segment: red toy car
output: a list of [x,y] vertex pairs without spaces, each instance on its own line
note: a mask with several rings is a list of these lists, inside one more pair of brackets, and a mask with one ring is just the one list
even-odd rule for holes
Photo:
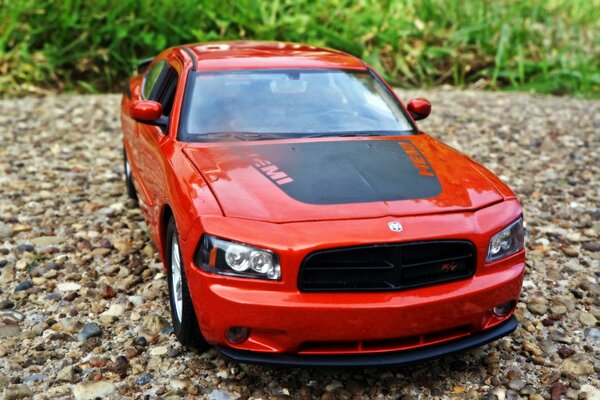
[[417,129],[415,122],[430,113],[430,103],[422,99],[411,100],[405,108],[389,86],[365,62],[341,52],[299,44],[241,41],[190,45],[167,49],[143,67],[144,72],[132,78],[122,99],[121,119],[124,136],[124,158],[127,189],[140,205],[167,272],[174,332],[183,345],[215,345],[225,357],[243,362],[285,365],[368,367],[407,364],[478,346],[509,334],[518,326],[513,314],[521,289],[525,263],[522,209],[513,192],[494,175],[470,159]]

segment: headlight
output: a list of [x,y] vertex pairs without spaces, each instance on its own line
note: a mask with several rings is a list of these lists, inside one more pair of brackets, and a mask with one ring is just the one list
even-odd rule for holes
[[262,279],[279,280],[281,275],[279,261],[277,255],[271,251],[239,243],[224,240],[208,235],[204,235],[196,251],[195,258],[195,264],[205,271],[224,275]]
[[501,231],[495,234],[490,240],[486,262],[492,262],[516,253],[524,248],[524,231],[522,218],[519,219]]

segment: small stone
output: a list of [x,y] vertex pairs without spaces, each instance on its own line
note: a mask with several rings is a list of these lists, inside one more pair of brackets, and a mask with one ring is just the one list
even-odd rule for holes
[[14,302],[13,302],[10,300],[7,299],[5,300],[0,301],[0,310],[5,310],[14,308]]
[[191,383],[189,380],[177,379],[172,379],[169,383],[172,389],[177,390],[184,390],[189,387]]
[[563,394],[567,393],[567,387],[563,384],[559,382],[555,382],[551,387],[550,390],[551,396],[551,400],[559,400]]
[[158,315],[154,314],[149,314],[143,318],[142,327],[152,334],[158,334],[164,329],[169,326],[168,322],[162,317]]
[[584,339],[596,345],[600,345],[600,329],[594,328],[585,328],[584,331]]
[[12,227],[12,232],[14,233],[27,232],[32,230],[30,229],[32,229],[30,225],[22,224],[17,224]]
[[139,351],[134,347],[128,347],[124,352],[125,357],[126,357],[129,359],[131,359],[139,355]]
[[34,246],[30,244],[21,244],[17,246],[16,249],[19,252],[33,252],[34,250]]
[[208,399],[211,400],[232,400],[232,398],[228,393],[218,389],[213,389],[208,395]]
[[31,243],[35,246],[42,247],[46,247],[58,244],[64,241],[60,238],[56,236],[42,236],[35,238],[31,239]]
[[594,373],[594,366],[587,360],[577,360],[572,357],[563,361],[559,368],[562,374],[568,376],[586,376],[590,375]]
[[91,366],[95,368],[104,368],[108,362],[106,358],[98,357],[94,357],[96,358],[92,358],[89,362],[90,366]]
[[137,377],[135,381],[136,385],[141,386],[143,386],[151,382],[153,378],[153,375],[149,373],[145,372],[147,373],[142,373],[141,375]]
[[19,283],[15,288],[15,292],[23,291],[31,288],[32,286],[33,288],[33,283],[30,281],[26,281]]
[[76,385],[73,390],[73,396],[75,400],[93,400],[97,398],[104,398],[114,393],[116,389],[113,383],[105,381],[85,381],[87,382],[82,382]]
[[110,285],[106,284],[105,283],[102,287],[102,297],[105,299],[110,299],[115,297],[117,293],[116,292]]
[[564,359],[568,358],[574,354],[575,354],[575,351],[565,346],[562,346],[558,351],[559,356]]
[[523,348],[529,353],[535,356],[542,356],[543,354],[542,350],[534,343],[526,341],[524,341],[523,344]]
[[18,385],[14,387],[6,390],[4,394],[6,400],[15,400],[27,398],[33,396],[33,393],[29,387],[25,385]]
[[164,355],[168,353],[168,348],[165,346],[158,346],[151,349],[150,350],[150,355],[157,356]]
[[56,380],[66,382],[73,382],[75,375],[73,366],[69,365],[59,371],[56,377]]
[[535,314],[542,315],[546,313],[547,309],[547,305],[542,303],[531,303],[527,304],[527,309],[531,312]]
[[550,312],[553,314],[558,315],[565,315],[567,312],[568,311],[566,306],[562,305],[555,305],[550,308]]
[[16,336],[21,332],[21,328],[19,326],[15,325],[0,325],[0,338],[6,338]]
[[0,222],[0,239],[6,239],[10,238],[13,234],[13,232],[12,228],[8,225],[2,222]]
[[71,292],[63,297],[63,300],[71,302],[75,299],[79,297],[79,293],[75,292]]
[[585,312],[583,312],[579,314],[579,321],[585,326],[592,327],[596,325],[597,321],[596,316],[595,318],[592,314]]
[[7,260],[0,260],[0,268],[2,268],[6,266],[8,262]]
[[[588,384],[586,384],[581,386],[581,392],[582,393],[586,395],[588,400],[600,400],[600,385],[599,387],[595,387]],[[580,395],[579,399],[580,398],[581,400],[581,394]]]
[[172,346],[169,346],[167,354],[170,358],[175,358],[179,356],[182,352],[181,348]]
[[62,282],[57,285],[57,289],[62,292],[73,291],[77,291],[81,289],[81,285],[77,283],[73,282]]
[[582,244],[582,248],[588,251],[593,252],[600,252],[600,241],[597,241],[593,242],[586,242]]
[[142,296],[132,295],[133,296],[128,296],[128,299],[130,303],[134,306],[138,307],[142,305],[144,303],[144,299]]
[[101,315],[106,316],[119,317],[123,315],[125,311],[125,307],[121,304],[112,304],[109,309],[101,314]]
[[43,374],[37,373],[36,373],[28,376],[23,379],[23,383],[36,382],[40,382],[45,380],[46,378]]
[[98,336],[102,334],[102,330],[100,326],[98,324],[94,323],[86,323],[81,330],[78,335],[78,340],[80,341],[84,341],[92,337]]
[[569,257],[576,258],[574,257],[578,257],[579,253],[579,251],[577,247],[573,246],[563,246],[562,249],[563,253]]
[[137,346],[143,347],[147,347],[148,346],[148,342],[146,338],[142,336],[139,336],[134,339],[133,344]]
[[509,382],[508,386],[512,389],[518,391],[524,387],[526,383],[523,380],[519,379],[513,379]]

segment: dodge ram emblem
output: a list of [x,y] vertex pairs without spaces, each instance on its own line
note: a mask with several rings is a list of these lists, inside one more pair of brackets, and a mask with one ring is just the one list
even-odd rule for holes
[[393,222],[389,222],[388,225],[391,231],[396,232],[401,232],[403,229],[402,224],[396,221],[391,221]]

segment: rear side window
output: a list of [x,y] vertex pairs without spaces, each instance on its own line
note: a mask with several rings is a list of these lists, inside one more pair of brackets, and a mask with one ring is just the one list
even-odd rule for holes
[[156,85],[161,75],[166,68],[168,64],[164,61],[158,61],[149,68],[146,73],[144,77],[142,91],[142,95],[144,99],[154,100]]

